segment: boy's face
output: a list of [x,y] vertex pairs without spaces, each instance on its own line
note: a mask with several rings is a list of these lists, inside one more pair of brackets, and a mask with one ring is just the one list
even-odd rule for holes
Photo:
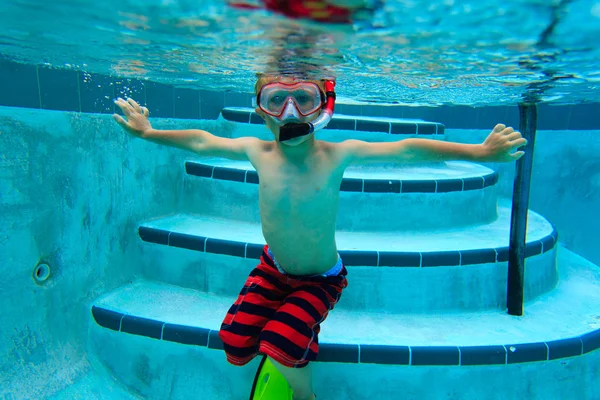
[[[267,114],[258,105],[255,109],[256,113],[264,119],[268,128],[273,134],[278,142],[279,141],[280,127],[285,123],[304,123],[314,121],[321,113],[320,109],[312,114],[304,116],[297,110],[292,110],[291,107],[295,107],[293,103],[286,106],[281,117],[277,117]],[[311,81],[295,79],[290,77],[266,77],[262,76],[257,82],[255,89],[257,95],[265,85],[275,83],[281,83],[285,85],[292,85],[301,82],[310,82],[317,85],[319,90],[324,91],[322,83],[318,81]],[[296,146],[308,140],[314,136],[314,133],[287,140],[280,143],[290,146]]]

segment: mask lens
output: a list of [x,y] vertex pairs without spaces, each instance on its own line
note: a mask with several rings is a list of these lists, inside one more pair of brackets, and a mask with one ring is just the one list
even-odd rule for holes
[[306,115],[310,114],[316,111],[320,108],[321,104],[321,97],[318,91],[315,94],[315,91],[308,88],[299,88],[292,93],[292,96],[301,114]]
[[300,114],[304,116],[311,114],[317,111],[322,105],[320,92],[318,86],[312,83],[304,82],[292,84],[293,85],[279,83],[275,83],[266,85],[262,88],[258,99],[258,103],[260,108],[267,113],[274,116],[279,116],[283,111],[290,98],[296,106]]

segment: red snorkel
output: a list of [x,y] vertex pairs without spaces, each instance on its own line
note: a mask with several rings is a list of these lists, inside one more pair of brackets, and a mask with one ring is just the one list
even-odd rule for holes
[[336,97],[334,89],[335,87],[335,81],[331,80],[327,80],[324,84],[326,100],[321,112],[318,118],[311,122],[305,123],[292,123],[286,124],[280,127],[280,133],[279,140],[280,142],[307,135],[323,128],[328,124],[331,119],[334,112],[335,101]]

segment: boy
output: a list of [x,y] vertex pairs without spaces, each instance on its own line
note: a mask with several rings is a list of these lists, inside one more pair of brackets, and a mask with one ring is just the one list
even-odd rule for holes
[[251,137],[232,139],[219,137],[202,130],[160,131],[152,129],[148,119],[148,110],[131,99],[116,101],[128,120],[115,114],[114,118],[125,130],[141,138],[191,151],[202,156],[214,156],[249,161],[259,174],[259,203],[262,229],[266,244],[259,265],[251,272],[238,298],[229,310],[222,324],[220,334],[228,361],[235,365],[244,365],[259,353],[266,354],[287,379],[294,393],[294,400],[314,399],[310,361],[317,359],[319,327],[339,299],[342,291],[347,285],[345,268],[337,252],[335,234],[339,190],[344,171],[350,164],[423,162],[453,160],[509,162],[519,159],[524,153],[515,149],[527,143],[520,133],[499,123],[481,145],[462,144],[423,139],[407,139],[395,142],[371,143],[355,140],[331,143],[315,139],[313,129],[324,126],[333,109],[333,82],[296,79],[291,77],[260,76],[256,83],[257,103],[256,112],[264,119],[275,140],[265,141]]

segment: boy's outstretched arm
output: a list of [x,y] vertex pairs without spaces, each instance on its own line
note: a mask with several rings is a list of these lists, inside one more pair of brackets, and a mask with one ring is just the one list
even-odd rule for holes
[[407,139],[395,142],[379,142],[373,143],[356,140],[348,140],[341,143],[345,154],[345,158],[348,163],[363,164],[389,162],[405,163],[460,160],[487,162],[508,162],[518,160],[525,152],[516,150],[520,147],[526,145],[527,141],[513,128],[498,124],[482,144],[464,144],[425,139]]
[[161,144],[167,145],[194,152],[200,155],[207,156],[222,157],[237,160],[248,160],[248,151],[250,147],[257,144],[259,139],[251,137],[232,139],[219,137],[202,130],[159,130],[153,129],[148,119],[149,113],[147,108],[141,106],[132,99],[125,99],[118,98],[114,103],[121,108],[127,120],[117,114],[112,115],[116,122],[125,130],[135,136]]

